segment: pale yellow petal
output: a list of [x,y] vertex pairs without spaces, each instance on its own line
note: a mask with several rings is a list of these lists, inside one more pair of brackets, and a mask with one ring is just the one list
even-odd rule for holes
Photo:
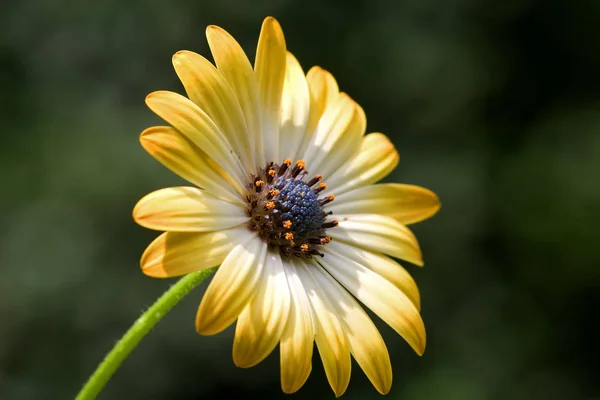
[[419,311],[420,309],[420,294],[416,283],[408,271],[394,260],[383,254],[370,251],[344,243],[340,241],[333,241],[325,248],[334,250],[338,253],[343,254],[349,258],[359,263],[385,278],[403,292],[412,302]]
[[242,48],[230,34],[218,26],[209,26],[206,30],[207,39],[214,59],[219,71],[228,83],[235,94],[242,110],[246,123],[248,135],[248,141],[255,157],[256,167],[261,167],[265,165],[265,161],[262,146],[262,131],[260,101],[258,87],[254,70]]
[[163,126],[157,126],[146,129],[140,136],[141,143],[145,150],[161,163],[184,179],[204,189],[211,194],[231,203],[244,204],[242,198],[234,188],[231,177],[210,157],[191,142],[177,130],[171,127]]
[[166,232],[157,237],[146,249],[143,254],[140,262],[143,273],[149,276],[159,278],[176,277],[215,266],[221,264],[226,257],[236,244],[240,243],[247,234],[247,227],[237,227],[231,229],[213,232],[196,233],[180,232]]
[[278,22],[272,17],[267,17],[263,23],[256,52],[256,58],[254,67],[257,79],[259,95],[262,107],[262,122],[263,150],[267,161],[279,162],[279,125],[281,101],[286,70],[286,46],[283,32]]
[[385,395],[389,392],[392,382],[392,373],[391,364],[387,348],[378,330],[366,313],[353,297],[336,281],[327,273],[320,268],[314,268],[312,271],[322,288],[330,297],[335,299],[335,306],[348,341],[351,353],[359,365],[378,392]]
[[366,117],[364,111],[358,104],[354,103],[354,111],[352,119],[344,131],[340,132],[339,136],[333,139],[336,141],[332,144],[330,153],[323,159],[318,167],[318,171],[326,179],[356,155],[360,150],[362,139],[364,135],[366,127]]
[[313,320],[315,328],[315,340],[325,371],[328,381],[336,397],[340,397],[346,390],[350,381],[351,367],[350,348],[335,302],[339,301],[336,292],[329,292],[327,287],[323,287],[321,280],[318,273],[321,267],[312,262],[308,265],[302,260],[295,261],[303,285],[308,295],[313,312]]
[[339,240],[355,246],[377,252],[381,252],[397,258],[403,259],[419,266],[423,265],[421,252],[416,238],[410,229],[391,218],[376,214],[351,214],[349,215],[335,215],[335,219],[339,221],[339,225],[329,230],[328,233],[334,240]]
[[359,214],[374,213],[389,216],[406,225],[424,220],[435,214],[440,208],[439,198],[431,191],[422,187],[413,185],[393,183],[384,183],[357,188],[337,196],[329,208],[334,214]]
[[243,185],[247,178],[239,159],[235,156],[235,151],[227,139],[207,114],[189,99],[176,93],[165,91],[156,91],[146,97],[146,103],[151,110],[170,124],[189,139],[193,143],[206,153],[210,155],[238,184]]
[[184,232],[202,232],[220,230],[230,228],[246,222],[249,218],[242,207],[222,200],[201,189],[190,187],[174,187],[157,190],[142,198],[134,207],[133,216],[137,223],[147,228],[156,230]]
[[[356,151],[360,138],[357,127],[359,125],[355,119],[356,105],[350,97],[341,92],[331,106],[328,107],[321,118],[308,146],[303,157],[308,169],[327,177],[327,171],[322,170],[329,169],[332,173],[333,165],[341,159],[346,160],[354,154],[347,149],[353,148]],[[352,144],[353,141],[357,143]]]
[[177,74],[182,82],[190,99],[195,103],[212,119],[229,141],[243,166],[248,170],[254,170],[254,159],[248,139],[247,127],[241,107],[232,89],[215,66],[201,55],[188,51],[180,51],[173,56],[173,64]]
[[287,324],[281,339],[280,351],[281,385],[284,393],[294,393],[303,386],[311,372],[315,332],[312,320],[312,312],[306,291],[298,274],[297,268],[292,261],[283,261],[290,290],[291,300],[290,313]]
[[288,52],[287,54],[286,71],[281,108],[279,154],[281,158],[288,158],[296,161],[300,157],[298,152],[305,136],[310,111],[311,103],[310,95],[305,75],[300,65],[294,56]]
[[374,312],[408,342],[411,347],[420,355],[424,353],[426,339],[425,328],[419,312],[410,299],[400,290],[385,279],[360,263],[335,250],[335,246],[325,246],[323,249],[324,257],[317,260],[331,275],[359,300]]
[[218,269],[208,287],[200,304],[196,318],[196,330],[203,335],[212,335],[220,332],[232,324],[255,294],[265,263],[267,244],[257,235],[249,232],[245,242],[236,245],[226,257]]
[[[338,96],[339,92],[338,84],[332,74],[318,66],[314,66],[307,72],[307,82],[308,82],[311,94],[317,102],[317,106],[314,111],[316,112],[319,118],[324,113],[326,108],[334,102]],[[320,110],[320,116],[318,113]]]
[[271,353],[278,343],[287,323],[290,309],[290,292],[280,254],[270,251],[266,255],[265,266],[256,289],[256,294],[241,313],[237,322],[233,347],[233,359],[236,366],[245,368],[254,366],[263,360]]
[[371,133],[363,137],[360,149],[356,155],[343,165],[327,179],[328,189],[325,193],[333,193],[337,196],[342,194],[354,188],[374,183],[388,175],[397,165],[399,161],[399,155],[394,146],[386,136],[380,133]]
[[337,83],[331,74],[319,67],[315,66],[310,69],[306,76],[306,80],[309,89],[310,103],[310,108],[306,124],[305,132],[299,147],[296,151],[296,158],[300,158],[304,155],[318,124],[318,122],[328,106],[338,97],[339,91]]

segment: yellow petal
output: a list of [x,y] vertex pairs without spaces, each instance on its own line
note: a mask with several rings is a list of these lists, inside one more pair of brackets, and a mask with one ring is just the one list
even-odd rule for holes
[[401,291],[384,278],[357,262],[336,251],[335,246],[326,246],[323,250],[325,256],[317,260],[330,274],[359,300],[374,312],[408,342],[411,347],[420,355],[424,353],[426,339],[424,326],[420,314],[410,299]]
[[255,157],[256,167],[261,167],[265,165],[265,161],[262,148],[261,115],[258,87],[254,71],[244,51],[235,39],[223,29],[217,26],[209,26],[206,30],[207,39],[214,59],[219,71],[228,83],[235,94],[242,110],[246,123],[248,135],[248,141]]
[[327,179],[328,189],[326,193],[334,193],[337,197],[353,188],[374,183],[386,176],[397,166],[399,160],[399,156],[394,146],[385,135],[378,133],[372,133],[363,137],[359,152],[329,177]]
[[366,116],[363,110],[358,104],[354,103],[354,110],[351,121],[343,132],[341,132],[339,137],[335,138],[335,143],[333,144],[331,153],[324,158],[318,168],[320,172],[326,179],[336,171],[350,159],[351,159],[359,152],[366,127]]
[[325,111],[339,96],[339,91],[337,83],[334,78],[330,73],[319,67],[312,67],[306,75],[306,81],[310,98],[310,108],[304,134],[297,150],[294,150],[296,154],[295,158],[302,158],[312,139],[320,119]]
[[247,227],[238,227],[231,229],[213,232],[196,233],[166,232],[157,237],[146,249],[141,258],[141,266],[143,273],[151,277],[162,278],[173,277],[208,268],[221,264],[231,249],[247,235]]
[[328,288],[323,286],[322,279],[315,269],[322,269],[315,262],[308,265],[302,260],[295,261],[304,287],[308,295],[313,312],[313,320],[315,328],[315,340],[326,374],[329,383],[336,397],[340,397],[346,390],[349,383],[351,370],[350,348],[338,311],[334,302],[337,302],[336,292],[328,292]]
[[376,253],[338,241],[333,241],[327,245],[328,249],[334,250],[338,253],[342,254],[368,268],[374,272],[380,275],[401,290],[411,301],[418,310],[420,310],[420,294],[417,286],[414,280],[407,270],[391,258],[380,253]]
[[322,175],[321,169],[321,165],[326,158],[334,155],[337,150],[334,146],[343,135],[352,123],[352,119],[354,115],[354,101],[344,93],[340,93],[331,106],[329,106],[321,118],[307,148],[302,157],[308,167]]
[[281,383],[283,392],[294,393],[302,387],[308,378],[312,368],[313,343],[315,334],[312,319],[311,307],[304,287],[294,264],[290,261],[284,263],[291,297],[290,313],[287,324],[281,339],[280,350]]
[[180,51],[173,56],[173,64],[177,73],[185,88],[189,98],[201,108],[215,123],[226,137],[234,149],[244,167],[248,170],[253,170],[254,162],[248,138],[246,123],[239,103],[232,89],[217,69],[206,59],[200,55],[189,51]]
[[174,187],[157,190],[143,197],[134,207],[133,216],[137,223],[147,228],[156,230],[186,232],[202,232],[220,230],[230,228],[246,222],[249,218],[242,207],[222,200],[200,189],[189,187]]
[[256,52],[255,70],[262,109],[262,120],[263,150],[267,161],[279,162],[279,125],[281,101],[286,70],[286,45],[282,30],[278,22],[272,17],[267,17],[263,23]]
[[310,69],[306,76],[306,80],[309,88],[310,102],[310,108],[305,131],[300,145],[296,152],[297,156],[294,158],[300,158],[304,155],[320,119],[328,106],[338,97],[339,91],[337,83],[331,74],[319,67],[314,66]]
[[279,153],[281,158],[288,158],[295,160],[301,158],[298,152],[306,132],[308,118],[310,113],[310,95],[305,75],[300,65],[294,56],[288,52],[287,55],[286,70],[281,109]]
[[377,252],[381,252],[397,258],[403,259],[419,266],[423,265],[421,253],[418,243],[413,233],[405,226],[390,217],[374,214],[352,214],[350,215],[336,215],[335,218],[339,221],[339,225],[328,232],[333,239],[342,241],[355,246]]
[[409,224],[421,221],[430,217],[436,213],[440,207],[439,199],[432,191],[415,185],[392,183],[385,183],[357,188],[337,196],[329,208],[335,214],[358,214],[373,213],[385,215],[393,218],[403,224]]
[[[335,79],[332,74],[318,66],[315,66],[310,69],[307,74],[307,82],[308,82],[311,94],[317,102],[314,112],[317,114],[318,118],[325,112],[326,108],[332,104],[337,99],[339,92],[339,88]],[[313,111],[311,108],[311,114]]]
[[290,293],[285,272],[282,263],[281,256],[277,253],[269,251],[266,257],[266,262],[256,290],[256,294],[248,304],[238,318],[233,346],[233,359],[236,366],[245,368],[254,366],[263,360],[271,353],[278,343],[286,325],[290,309]]
[[388,352],[385,344],[378,330],[363,309],[349,293],[334,279],[320,268],[313,268],[311,271],[315,276],[324,291],[332,298],[336,299],[335,306],[344,330],[347,337],[351,353],[374,387],[382,394],[387,394],[391,388],[392,380],[392,370]]
[[211,194],[229,202],[244,205],[242,199],[234,188],[232,178],[210,157],[187,139],[178,131],[172,127],[162,126],[147,128],[140,136],[141,143],[145,150],[161,163],[184,179],[204,189]]
[[224,260],[214,276],[205,293],[198,310],[196,318],[196,330],[203,335],[212,335],[220,332],[232,324],[255,294],[256,289],[264,266],[267,249],[266,243],[256,234],[248,234],[247,241],[241,244],[237,244]]
[[151,110],[170,124],[184,135],[193,143],[210,156],[231,176],[241,185],[246,181],[246,177],[242,166],[235,154],[234,150],[226,138],[206,113],[190,100],[176,93],[165,91],[156,91],[146,97],[146,103]]

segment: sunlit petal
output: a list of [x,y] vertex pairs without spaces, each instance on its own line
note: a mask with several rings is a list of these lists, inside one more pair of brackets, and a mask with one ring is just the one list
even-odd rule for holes
[[279,161],[279,126],[281,102],[286,71],[286,45],[282,30],[278,22],[273,17],[268,17],[263,22],[256,53],[255,68],[262,111],[262,123],[263,149],[266,160]]
[[237,243],[243,242],[247,235],[246,227],[237,227],[231,229],[212,232],[194,233],[182,232],[166,232],[157,237],[147,248],[142,255],[140,264],[143,272],[149,276],[160,278],[174,277],[216,266],[222,263],[225,258]]
[[409,229],[392,218],[376,214],[352,214],[348,215],[335,215],[340,225],[332,229],[330,234],[333,239],[348,243],[358,247],[377,252],[381,252],[410,262],[416,265],[422,266],[423,262],[420,248],[414,235]]
[[338,196],[354,188],[374,183],[388,175],[397,165],[399,161],[399,155],[394,146],[386,136],[380,133],[370,133],[363,137],[358,153],[350,159],[335,172],[327,178],[328,189],[326,193],[333,193]]
[[212,335],[222,331],[234,322],[248,303],[254,296],[265,264],[267,248],[266,244],[256,236],[252,235],[247,238],[247,242],[236,245],[227,256],[215,274],[204,295],[196,317],[196,330],[202,335]]
[[213,120],[232,146],[244,168],[251,169],[255,163],[251,149],[244,115],[235,94],[225,79],[213,64],[199,54],[187,51],[180,51],[173,56],[173,64],[178,75],[183,84],[190,99],[195,103]]
[[140,141],[145,150],[164,165],[184,179],[204,189],[211,194],[232,203],[243,204],[239,195],[234,189],[235,185],[231,178],[215,161],[178,131],[172,127],[156,126],[144,130],[140,137]]
[[418,186],[394,183],[385,183],[357,188],[337,196],[334,203],[329,208],[334,214],[362,214],[375,213],[391,217],[403,224],[409,224],[421,221],[430,217],[436,213],[440,207],[439,199],[432,191]]
[[201,232],[212,231],[230,228],[246,222],[249,218],[245,213],[243,208],[238,205],[224,201],[200,189],[189,187],[174,187],[157,190],[143,197],[136,205],[133,212],[134,219],[140,225],[150,229],[183,232]]
[[290,309],[290,293],[285,272],[280,255],[269,252],[266,257],[265,263],[255,295],[240,315],[237,323],[233,348],[233,358],[236,365],[240,367],[251,367],[260,362],[270,354],[279,341],[286,325]]
[[325,256],[318,261],[329,273],[358,299],[373,311],[407,341],[419,355],[423,354],[425,347],[425,329],[418,310],[409,298],[404,293],[381,276],[359,263],[336,251],[335,246],[329,246],[324,249]]
[[293,260],[285,263],[285,267],[291,298],[291,307],[287,324],[281,339],[280,351],[281,379],[282,390],[286,393],[294,393],[305,383],[312,369],[312,360],[315,332],[311,308],[306,291]]

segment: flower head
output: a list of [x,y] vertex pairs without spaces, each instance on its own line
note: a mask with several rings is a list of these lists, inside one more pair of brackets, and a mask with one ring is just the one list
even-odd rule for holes
[[185,50],[174,54],[173,65],[189,97],[166,91],[153,92],[145,99],[149,108],[171,125],[148,128],[141,135],[142,146],[155,158],[194,186],[166,188],[149,194],[140,200],[133,212],[137,224],[164,232],[148,246],[141,259],[142,272],[153,277],[172,277],[220,265],[201,302],[196,317],[197,332],[208,336],[222,331],[237,320],[233,350],[234,363],[242,368],[256,365],[280,345],[282,389],[295,393],[310,375],[313,349],[315,341],[330,384],[337,397],[345,392],[350,378],[351,354],[379,392],[388,393],[392,379],[390,359],[383,339],[359,302],[363,303],[401,335],[419,355],[425,349],[425,330],[420,314],[420,298],[416,283],[391,256],[422,266],[421,250],[407,225],[428,218],[439,209],[438,199],[431,191],[417,186],[390,183],[374,184],[393,170],[400,159],[392,143],[381,133],[366,134],[366,117],[360,106],[340,90],[331,74],[316,66],[305,74],[297,60],[286,49],[283,33],[277,21],[269,16],[263,23],[253,68],[239,44],[223,28],[208,26],[207,37],[216,66],[200,55]]

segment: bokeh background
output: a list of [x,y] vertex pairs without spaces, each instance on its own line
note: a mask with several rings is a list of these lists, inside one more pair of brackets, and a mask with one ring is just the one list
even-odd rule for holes
[[[171,66],[171,54],[185,48],[210,56],[203,32],[207,24],[219,24],[235,36],[252,58],[263,17],[273,15],[282,22],[288,45],[306,70],[315,63],[332,72],[342,88],[363,106],[368,116],[368,130],[388,133],[400,150],[401,163],[390,179],[429,187],[439,194],[443,205],[439,215],[414,227],[424,252],[426,267],[409,266],[422,291],[424,320],[428,329],[428,349],[421,359],[389,328],[379,323],[390,350],[395,376],[389,399],[421,400],[542,399],[600,399],[600,234],[600,3],[595,0],[507,0],[502,2],[474,0],[323,1],[319,0],[205,1],[107,1],[29,0],[4,3],[0,12],[0,399],[72,399],[90,372],[140,313],[174,281],[149,279],[139,272],[139,256],[156,234],[133,224],[130,209],[148,191],[182,182],[143,151],[138,141],[139,132],[159,121],[144,105],[144,95],[159,88],[184,92]],[[231,359],[232,329],[215,337],[199,337],[192,322],[206,282],[174,309],[128,358],[101,395],[101,399],[333,398],[317,354],[308,384],[291,398],[280,393],[277,351],[260,365],[248,370],[236,369]],[[356,364],[345,399],[380,398]]]

